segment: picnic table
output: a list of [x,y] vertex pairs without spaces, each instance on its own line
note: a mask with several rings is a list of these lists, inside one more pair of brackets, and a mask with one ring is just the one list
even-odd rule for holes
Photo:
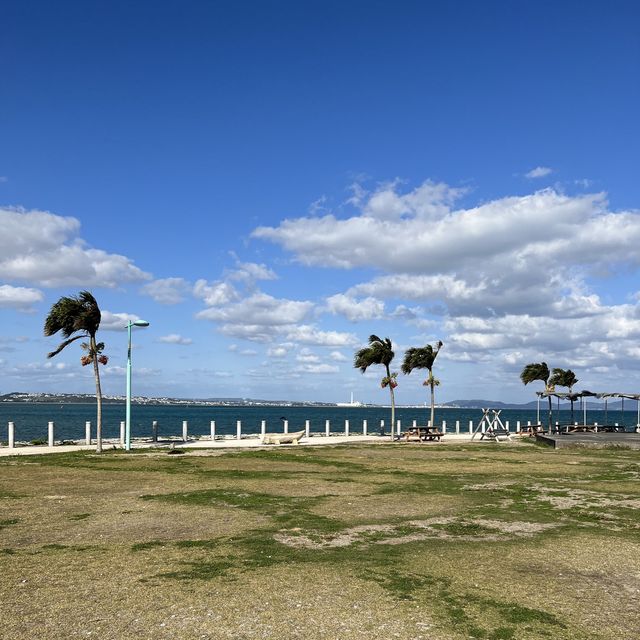
[[436,426],[418,426],[409,428],[404,435],[406,440],[408,441],[412,438],[417,438],[420,442],[427,441],[431,441],[435,440],[439,441],[441,437],[445,435],[443,432],[439,431]]
[[585,425],[587,424],[580,425],[573,425],[568,425],[566,428],[566,433],[586,432],[593,433],[597,432],[597,425]]
[[565,433],[586,432],[592,433],[605,432],[625,432],[625,426],[615,425],[593,425],[567,425]]

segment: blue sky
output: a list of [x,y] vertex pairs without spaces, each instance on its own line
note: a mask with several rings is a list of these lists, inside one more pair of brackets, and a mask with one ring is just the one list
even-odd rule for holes
[[[58,297],[90,288],[104,310],[101,337],[112,360],[103,370],[106,393],[123,393],[127,318],[145,318],[152,324],[134,335],[134,392],[147,395],[228,396],[331,401],[347,400],[350,392],[365,402],[385,402],[378,370],[362,375],[352,367],[353,352],[373,333],[393,338],[398,370],[405,348],[444,341],[436,372],[441,400],[478,397],[525,402],[533,396],[517,379],[524,363],[541,360],[576,371],[581,389],[639,391],[640,366],[638,118],[640,62],[639,8],[635,2],[129,2],[5,2],[0,30],[0,391],[92,391],[91,372],[79,366],[79,349],[71,346],[51,362],[44,355],[58,342],[41,337],[44,317]],[[400,379],[399,403],[422,402],[426,395],[419,372]]]

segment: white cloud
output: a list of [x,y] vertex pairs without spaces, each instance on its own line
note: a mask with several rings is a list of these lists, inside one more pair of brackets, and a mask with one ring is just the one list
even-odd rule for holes
[[553,170],[551,168],[547,167],[538,166],[526,173],[525,175],[528,179],[532,179],[544,177],[552,173]]
[[272,347],[267,350],[267,356],[273,358],[283,358],[287,356],[288,352],[288,348],[284,346],[280,345],[278,346]]
[[344,294],[337,294],[327,298],[327,310],[334,315],[338,314],[342,315],[352,322],[363,321],[381,318],[384,314],[384,303],[376,298],[370,297],[359,300]]
[[321,374],[338,373],[340,369],[338,366],[326,364],[303,364],[295,368],[297,372],[303,373],[316,374]]
[[157,302],[163,304],[171,305],[181,303],[184,299],[185,295],[189,292],[191,288],[188,282],[182,278],[172,277],[174,278],[157,279],[145,285],[141,288],[141,293],[149,296]]
[[289,329],[286,334],[286,339],[296,343],[332,347],[351,347],[358,344],[359,340],[354,334],[334,331],[322,331],[311,325],[302,325]]
[[228,323],[249,324],[267,326],[288,325],[300,322],[307,316],[313,307],[314,303],[275,298],[267,294],[258,292],[244,299],[221,308],[209,308],[199,312],[196,317],[202,319],[213,320],[217,322]]
[[276,273],[265,265],[251,262],[242,262],[238,261],[236,269],[230,272],[229,279],[241,281],[250,286],[254,284],[256,281],[273,280],[277,279]]
[[307,348],[302,348],[296,356],[296,361],[304,363],[320,363],[320,357],[313,353]]
[[162,343],[180,345],[186,346],[192,344],[192,339],[184,337],[178,334],[171,334],[164,336],[160,337],[157,341]]
[[[473,208],[453,210],[448,207],[458,194],[442,189],[443,195],[429,199],[421,196],[418,189],[403,195],[395,183],[372,203],[371,196],[361,196],[360,213],[342,220],[333,215],[285,220],[277,227],[260,227],[254,231],[254,237],[272,240],[292,252],[300,263],[316,266],[369,269],[386,272],[330,298],[328,303],[334,310],[357,316],[377,313],[376,302],[393,299],[425,302],[432,313],[459,315],[519,314],[580,316],[592,314],[594,309],[592,294],[584,284],[589,277],[610,274],[620,265],[634,268],[640,265],[640,212],[609,212],[604,194],[569,196],[549,189],[525,196],[501,198]],[[369,311],[359,310],[349,299],[363,297],[371,299]],[[424,209],[406,203],[414,198]],[[435,186],[427,182],[426,190],[432,192]],[[380,209],[390,207],[385,215]]]
[[193,290],[194,296],[203,300],[207,306],[221,306],[229,303],[235,300],[239,299],[239,294],[232,285],[221,281],[210,283],[203,279],[196,280]]
[[348,358],[338,351],[332,351],[329,355],[329,357],[333,360],[337,362],[343,362],[348,361]]
[[43,287],[77,286],[86,287],[99,286],[113,288],[127,282],[137,282],[149,279],[150,275],[141,270],[127,257],[88,247],[79,236],[80,224],[75,218],[63,217],[47,212],[5,208],[0,208],[0,227],[4,230],[0,240],[0,277],[13,281],[24,281]]
[[107,310],[101,310],[101,317],[100,330],[111,331],[127,331],[127,325],[129,321],[134,322],[141,319],[139,317],[133,314],[123,313],[113,313]]
[[33,305],[43,300],[43,293],[33,288],[17,287],[6,285],[0,285],[0,308],[13,308],[25,312],[29,312],[33,311]]

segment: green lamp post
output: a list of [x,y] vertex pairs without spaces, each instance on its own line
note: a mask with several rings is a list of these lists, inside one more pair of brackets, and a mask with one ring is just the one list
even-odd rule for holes
[[126,414],[125,437],[125,448],[128,452],[131,448],[131,373],[132,369],[131,362],[131,353],[132,349],[131,338],[131,330],[133,326],[141,327],[145,327],[149,326],[149,322],[142,320],[138,320],[134,321],[129,321],[127,325],[128,333],[128,351],[126,377]]

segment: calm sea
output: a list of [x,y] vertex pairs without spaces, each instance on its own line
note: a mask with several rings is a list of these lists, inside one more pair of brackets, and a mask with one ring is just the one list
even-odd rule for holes
[[[182,421],[187,420],[190,435],[210,435],[210,422],[215,419],[217,435],[236,435],[236,420],[242,421],[242,434],[259,433],[261,421],[265,419],[267,431],[282,431],[282,418],[289,421],[289,432],[305,428],[305,420],[309,420],[311,432],[324,433],[326,420],[330,420],[330,431],[336,433],[344,432],[345,420],[349,420],[350,433],[361,433],[363,420],[367,420],[369,434],[378,433],[383,419],[388,432],[391,410],[383,407],[348,408],[333,407],[229,407],[132,405],[132,437],[150,437],[152,420],[158,421],[158,432],[161,437],[182,435]],[[7,422],[14,421],[16,441],[30,441],[36,439],[47,439],[47,422],[55,421],[55,440],[85,438],[85,421],[92,421],[92,436],[95,437],[95,404],[0,403],[0,440],[7,441]],[[470,420],[476,425],[483,415],[480,409],[436,409],[436,424],[447,421],[447,429],[455,429],[455,421],[460,421],[461,430],[468,430]],[[588,410],[588,422],[602,424],[617,423],[632,431],[638,421],[635,406],[633,411],[610,410],[606,413],[602,411]],[[103,404],[103,438],[118,438],[120,431],[120,422],[125,420],[125,404]],[[410,426],[414,420],[423,425],[428,419],[429,409],[400,407],[396,411],[396,419],[401,421],[402,428]],[[515,430],[516,421],[536,423],[536,410],[504,409],[500,415],[503,422],[509,421],[511,430]],[[552,419],[562,424],[570,421],[570,410],[555,410]],[[582,422],[582,414],[576,406],[575,421]],[[541,420],[545,424],[547,413],[541,411]]]

